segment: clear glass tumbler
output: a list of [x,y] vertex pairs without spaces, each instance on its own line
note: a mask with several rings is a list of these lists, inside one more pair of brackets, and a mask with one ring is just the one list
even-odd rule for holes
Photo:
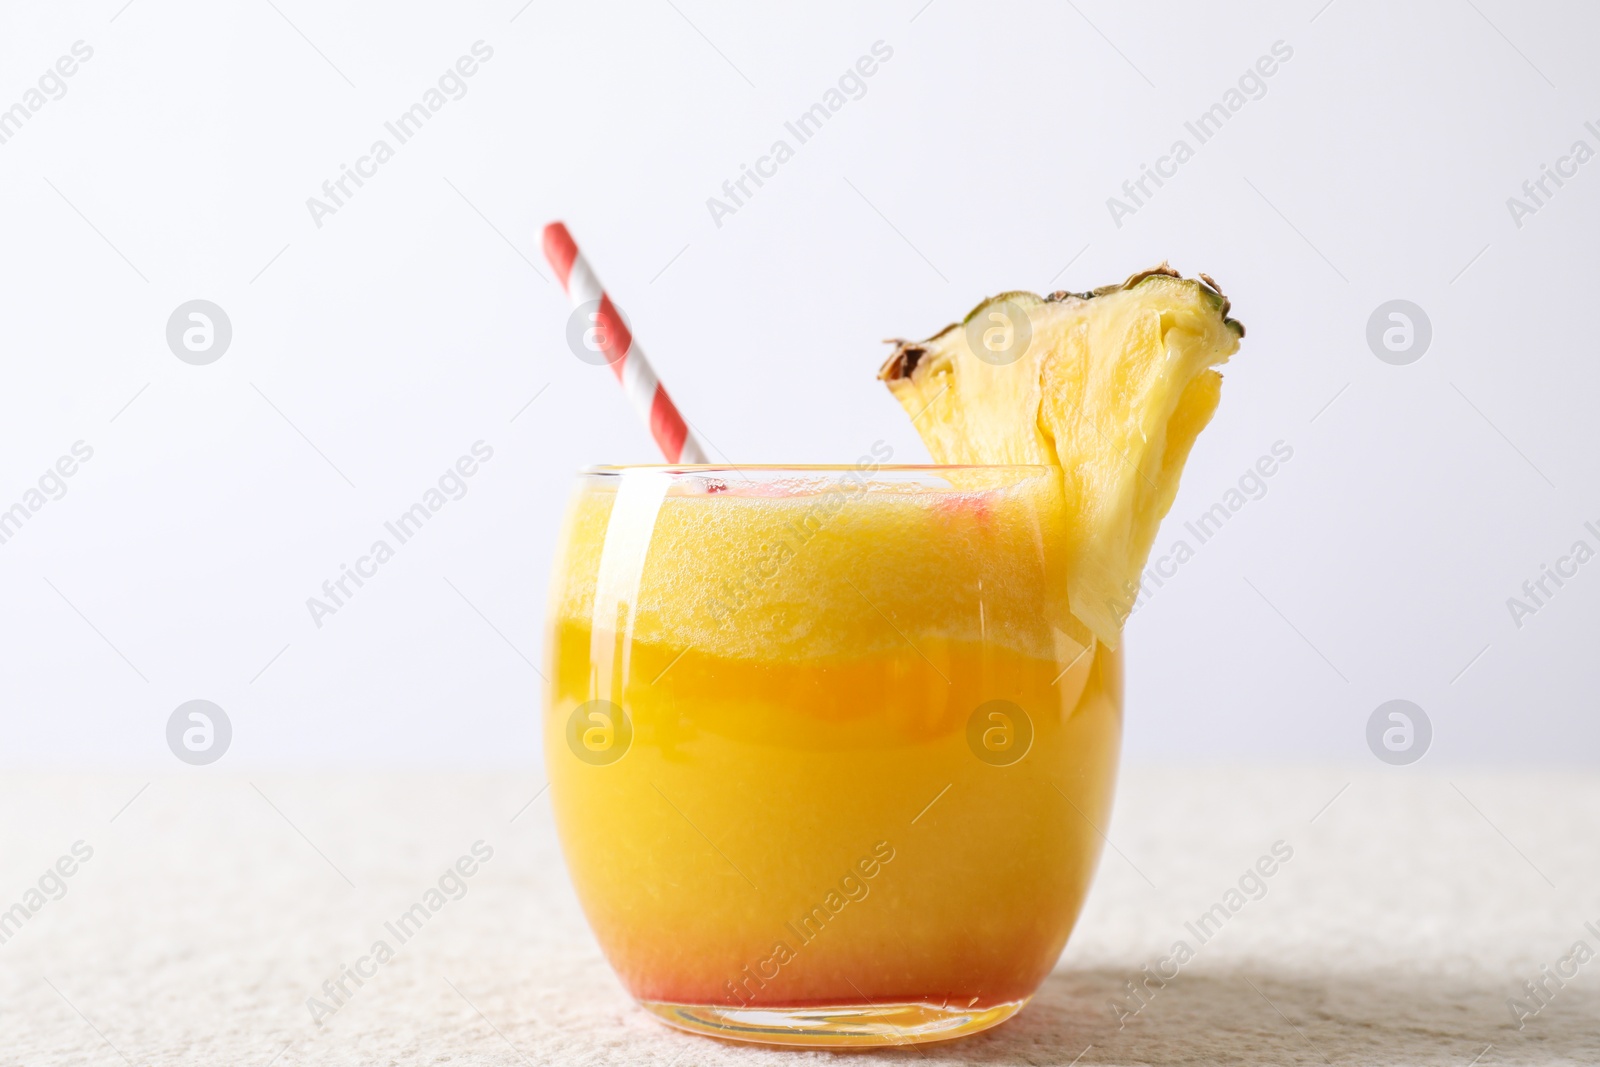
[[1092,879],[1109,813],[1121,737],[1121,656],[1086,634],[1060,603],[1064,506],[1058,471],[1044,467],[883,467],[867,458],[853,467],[600,467],[580,474],[556,560],[549,615],[545,750],[557,826],[576,890],[600,944],[624,984],[646,1009],[686,1030],[746,1041],[807,1046],[882,1045],[960,1037],[999,1023],[1021,1009],[1059,958]]

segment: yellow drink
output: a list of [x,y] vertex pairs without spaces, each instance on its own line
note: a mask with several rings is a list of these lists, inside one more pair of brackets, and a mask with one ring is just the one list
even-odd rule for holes
[[879,469],[683,472],[643,468],[583,475],[569,511],[552,596],[545,748],[558,829],[579,896],[603,949],[632,995],[676,1025],[750,1040],[840,1045],[953,1037],[995,1024],[1018,1010],[1056,962],[1079,911],[1102,845],[1120,740],[1121,660],[1074,625],[1054,598],[1062,505],[1058,471],[1043,467]]

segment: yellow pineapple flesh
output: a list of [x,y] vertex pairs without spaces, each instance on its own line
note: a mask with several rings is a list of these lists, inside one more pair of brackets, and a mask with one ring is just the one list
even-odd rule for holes
[[1107,645],[1115,649],[1161,519],[1171,507],[1189,450],[1217,407],[1222,377],[1213,369],[1237,350],[1244,327],[1228,315],[1229,303],[1208,277],[1189,281],[1164,264],[1122,283],[1081,294],[1004,293],[979,305],[962,321],[921,342],[899,342],[879,374],[910,416],[936,462],[948,464],[1038,464],[1058,467],[1062,475],[1062,530],[1055,533],[1069,612]]

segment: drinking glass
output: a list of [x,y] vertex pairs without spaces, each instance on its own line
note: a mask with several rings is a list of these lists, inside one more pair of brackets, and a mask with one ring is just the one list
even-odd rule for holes
[[999,1024],[1022,1008],[1056,962],[1078,915],[1102,848],[1121,739],[1121,657],[1074,622],[1060,592],[1071,563],[1059,470],[1035,466],[886,466],[867,457],[851,467],[600,467],[579,474],[556,557],[549,610],[544,745],[557,828],[576,891],[601,947],[629,992],[648,1010],[682,1029],[745,1041],[804,1046],[881,1045],[955,1038]]

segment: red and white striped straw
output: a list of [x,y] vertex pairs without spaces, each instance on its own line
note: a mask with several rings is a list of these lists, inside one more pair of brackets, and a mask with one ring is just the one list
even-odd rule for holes
[[634,407],[646,421],[659,448],[669,463],[706,464],[705,454],[629,331],[620,314],[586,261],[563,222],[548,223],[543,232],[543,250],[575,308],[598,301],[595,325],[606,358]]

